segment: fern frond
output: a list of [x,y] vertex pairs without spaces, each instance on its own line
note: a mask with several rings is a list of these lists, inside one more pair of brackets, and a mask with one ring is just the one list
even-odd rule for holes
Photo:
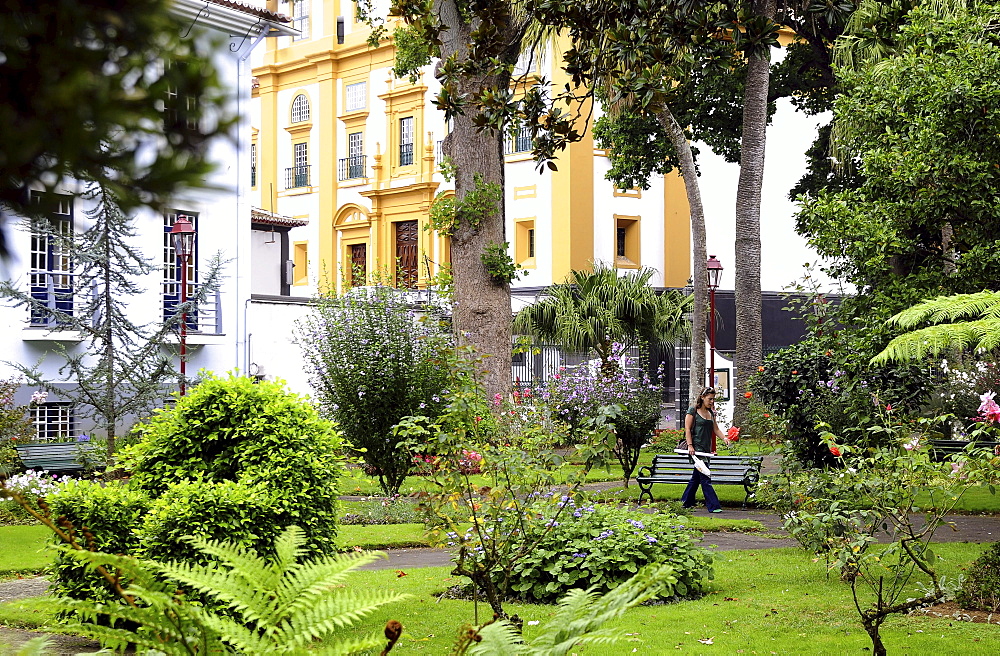
[[936,324],[954,321],[961,318],[977,317],[982,318],[1000,318],[1000,292],[984,291],[979,293],[942,296],[924,301],[893,316],[889,322],[903,328],[913,328],[924,322]]
[[478,635],[483,639],[470,649],[470,653],[479,656],[517,656],[528,653],[522,636],[508,620],[498,620],[490,624],[484,626],[478,630]]
[[44,656],[50,653],[52,646],[52,642],[48,637],[44,637],[33,638],[22,645],[13,656]]
[[345,554],[337,554],[319,560],[302,563],[289,570],[274,591],[277,601],[275,607],[281,617],[295,614],[298,610],[310,606],[315,598],[328,594],[330,588],[343,582],[349,572],[386,556],[381,552],[354,552]]
[[991,318],[974,321],[935,325],[906,333],[891,340],[884,350],[872,359],[872,364],[882,364],[892,361],[901,362],[919,360],[927,356],[937,356],[952,350],[979,349],[990,351],[1000,348],[1000,318]]
[[252,553],[241,545],[235,543],[206,539],[192,536],[186,539],[203,554],[213,556],[221,564],[227,566],[232,573],[255,586],[260,586],[272,589],[276,586],[280,577],[273,564],[256,554]]

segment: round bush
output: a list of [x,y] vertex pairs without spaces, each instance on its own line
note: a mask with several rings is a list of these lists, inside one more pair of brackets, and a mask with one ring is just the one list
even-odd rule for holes
[[[176,505],[159,503],[156,514],[157,529],[147,528],[147,534],[163,536],[155,539],[157,557],[170,557],[171,553],[160,553],[160,546],[178,544],[172,522],[201,537],[249,538],[251,544],[269,545],[285,527],[295,524],[305,531],[310,555],[332,551],[336,536],[337,483],[341,472],[342,437],[329,420],[323,419],[309,402],[273,382],[258,382],[246,377],[217,378],[209,376],[169,409],[161,410],[141,430],[142,440],[124,450],[121,462],[130,475],[129,487],[145,492],[152,498],[176,498]],[[199,491],[220,501],[219,507],[197,501]],[[212,526],[229,526],[234,530],[218,536]],[[194,480],[199,486],[187,488]],[[250,500],[247,490],[254,490]]]
[[972,563],[968,570],[960,592],[956,595],[956,599],[963,609],[991,612],[1000,612],[1000,542],[995,542],[984,553]]
[[[693,597],[702,594],[713,574],[711,566],[712,558],[708,552],[695,546],[691,535],[678,526],[674,516],[633,512],[604,505],[576,505],[572,499],[564,498],[565,507],[554,520],[552,514],[532,524],[522,539],[536,543],[529,556],[514,564],[511,588],[507,594],[521,599],[547,603],[555,602],[571,589],[595,586],[602,592],[610,590],[629,578],[645,565],[652,563],[668,563],[673,566],[676,579],[673,589],[674,597]],[[552,529],[546,533],[549,523]]]

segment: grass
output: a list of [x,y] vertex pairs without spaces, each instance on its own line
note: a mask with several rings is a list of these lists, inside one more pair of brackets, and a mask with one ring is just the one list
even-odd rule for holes
[[46,527],[39,525],[0,526],[0,545],[4,545],[0,552],[0,578],[7,577],[17,574],[30,574],[37,573],[44,569],[52,559],[52,553],[43,548],[50,533]]
[[[871,646],[853,610],[849,588],[834,576],[826,578],[824,565],[797,549],[722,552],[716,555],[714,592],[701,599],[668,605],[637,607],[612,624],[625,638],[616,645],[574,649],[581,656],[670,653],[676,649],[696,654],[800,654],[829,654],[860,653]],[[348,584],[370,590],[388,590],[416,595],[411,601],[387,607],[364,621],[353,633],[360,635],[392,619],[400,620],[406,629],[393,654],[448,654],[459,625],[474,622],[475,605],[471,602],[437,598],[439,592],[463,580],[450,576],[448,567],[407,570],[402,577],[395,569],[353,573]],[[997,627],[916,616],[892,617],[883,628],[883,638],[891,653],[958,655],[994,654],[1000,652],[1000,632]],[[46,626],[53,619],[31,604],[0,604],[0,624],[30,628]],[[934,550],[945,559],[940,569],[951,577],[984,549],[978,544],[938,544]],[[508,604],[506,609],[527,621],[545,622],[555,612],[551,605]],[[478,604],[480,623],[491,615],[487,606]],[[526,635],[530,638],[539,628],[526,624]],[[711,638],[712,646],[698,642]]]

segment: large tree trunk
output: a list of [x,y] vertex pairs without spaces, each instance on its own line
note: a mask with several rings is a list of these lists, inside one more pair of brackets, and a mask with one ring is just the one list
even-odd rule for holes
[[[705,219],[697,173],[689,141],[682,128],[669,110],[664,110],[659,116],[659,121],[667,130],[678,157],[680,171],[684,181],[690,214],[693,261],[693,295],[690,374],[688,402],[693,402],[705,384],[706,359],[705,352],[706,318],[708,294],[707,271],[705,264],[707,260]],[[679,413],[685,411],[684,401],[679,399],[678,406]]]
[[[483,359],[483,383],[490,397],[498,393],[506,398],[511,384],[511,310],[509,284],[496,282],[482,263],[481,256],[487,245],[505,243],[505,212],[502,200],[494,214],[480,217],[475,225],[463,218],[453,233],[451,251],[454,288],[453,327],[459,342],[473,345]],[[442,144],[443,153],[451,158],[457,169],[455,184],[456,199],[460,200],[476,186],[475,175],[480,175],[482,184],[504,185],[504,162],[502,148],[502,135],[493,131],[478,131],[472,122],[477,112],[472,102],[464,114],[454,117],[452,130]],[[454,0],[437,0],[436,5],[443,24],[449,28],[442,33],[441,59],[446,60],[456,52],[459,60],[467,56],[473,26],[462,20]],[[475,97],[483,90],[507,82],[491,78],[464,78],[461,91],[467,97]]]
[[[745,420],[750,399],[745,396],[747,391],[746,382],[762,361],[761,289],[760,278],[761,255],[760,212],[765,155],[770,66],[769,56],[750,56],[748,63],[743,118],[740,171],[736,206],[735,277],[736,327],[736,350],[735,359],[736,379],[733,424],[740,425]],[[775,0],[754,0],[754,13],[773,20],[775,13]]]

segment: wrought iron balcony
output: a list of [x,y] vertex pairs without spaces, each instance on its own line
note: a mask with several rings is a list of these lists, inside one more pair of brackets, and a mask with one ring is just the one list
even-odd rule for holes
[[414,143],[400,143],[400,166],[412,165],[414,161]]
[[338,180],[341,181],[366,177],[366,163],[367,157],[363,155],[338,159]]
[[311,165],[304,165],[287,168],[285,170],[285,189],[301,188],[310,186],[310,173]]
[[528,152],[532,150],[532,140],[529,128],[521,127],[515,135],[509,135],[505,137],[504,144],[504,154],[507,155],[524,152]]
[[[187,330],[191,333],[197,333],[215,335],[223,334],[221,306],[221,292],[217,289],[213,292],[209,292],[201,303],[194,304],[201,290],[201,286],[196,283],[189,283],[186,296],[192,306],[186,315]],[[165,323],[173,323],[179,325],[181,320],[179,311],[180,299],[180,281],[162,281],[162,301],[163,319]]]

